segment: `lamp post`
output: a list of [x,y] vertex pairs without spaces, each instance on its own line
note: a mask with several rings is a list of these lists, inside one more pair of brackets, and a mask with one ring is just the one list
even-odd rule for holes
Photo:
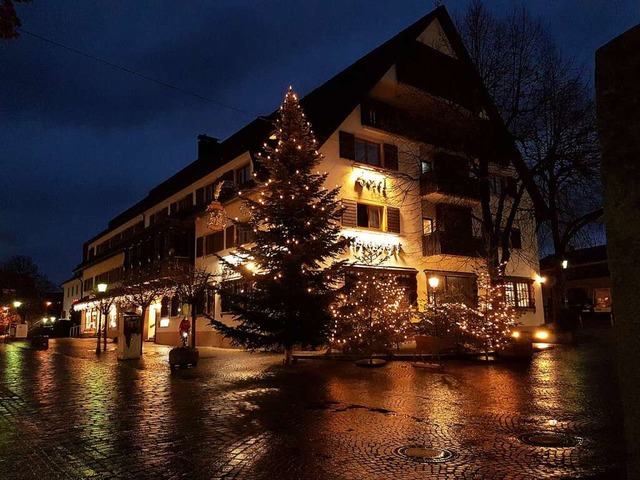
[[23,302],[18,300],[17,300],[13,302],[13,305],[16,311],[20,317],[21,321],[22,324],[26,323],[25,321],[25,317],[23,309],[21,307],[23,306]]
[[429,286],[431,287],[432,291],[432,295],[434,307],[437,307],[437,290],[440,281],[438,277],[434,276],[431,276],[428,280]]
[[[100,339],[101,341],[102,319],[102,300],[98,300],[98,308],[99,312],[98,319],[97,332],[97,337],[96,354],[100,354],[101,352]],[[96,285],[96,288],[98,296],[102,296],[107,291],[108,285],[102,282]],[[106,349],[106,329],[105,331],[105,351]]]
[[437,305],[437,289],[439,285],[440,279],[436,276],[431,276],[428,280],[429,285],[432,289],[432,293],[434,313],[434,323],[433,321],[434,328],[434,332],[437,337],[439,333],[438,330]]

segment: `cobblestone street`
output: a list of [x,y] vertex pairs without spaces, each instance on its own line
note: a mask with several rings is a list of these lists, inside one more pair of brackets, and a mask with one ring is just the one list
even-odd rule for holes
[[[280,365],[281,356],[204,348],[198,368],[170,372],[166,363],[169,348],[145,344],[145,358],[137,363],[117,363],[113,346],[96,360],[93,340],[52,339],[49,351],[32,351],[23,342],[0,346],[0,479],[147,478],[382,479],[444,478],[461,479],[622,478],[620,416],[612,357],[599,340],[539,352],[531,365],[448,362],[444,372],[412,367],[409,362],[394,362],[381,369],[359,369],[350,363],[306,359],[289,368]],[[518,437],[540,430],[567,434],[576,444],[562,448],[531,446]],[[405,455],[408,447],[429,447],[449,450],[451,458],[432,463]]]

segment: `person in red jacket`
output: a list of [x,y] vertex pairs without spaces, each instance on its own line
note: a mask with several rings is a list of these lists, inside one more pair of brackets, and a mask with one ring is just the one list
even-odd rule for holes
[[182,340],[182,343],[185,348],[187,345],[188,335],[190,331],[191,326],[190,322],[186,316],[185,316],[181,322],[179,326],[179,333]]

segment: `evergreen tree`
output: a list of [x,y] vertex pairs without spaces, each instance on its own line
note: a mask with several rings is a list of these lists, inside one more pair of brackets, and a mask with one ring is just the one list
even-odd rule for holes
[[406,340],[411,326],[411,310],[410,302],[404,287],[397,284],[394,275],[374,268],[386,260],[385,256],[375,252],[364,252],[356,258],[365,266],[352,269],[346,276],[347,283],[332,306],[333,321],[330,338],[332,346],[341,350],[345,353],[365,354],[371,359],[374,353],[382,353]]
[[258,156],[267,180],[260,182],[250,198],[243,196],[244,207],[249,214],[249,219],[235,222],[238,228],[253,231],[254,243],[252,247],[239,247],[236,253],[239,263],[222,262],[231,278],[220,284],[225,311],[235,316],[237,324],[229,326],[211,318],[212,325],[235,344],[251,349],[262,348],[285,348],[285,363],[290,363],[293,344],[316,346],[326,341],[327,328],[330,317],[329,307],[334,297],[342,263],[336,260],[346,247],[346,240],[339,240],[342,208],[337,197],[339,189],[327,190],[323,186],[327,176],[315,170],[323,156],[317,151],[318,143],[291,87],[281,106],[270,138],[276,138],[273,144],[265,143],[263,153]]
[[511,339],[511,334],[519,314],[510,303],[504,282],[499,278],[492,281],[486,270],[479,270],[478,275],[478,302],[477,307],[470,306],[463,302],[447,302],[437,307],[438,314],[447,319],[449,334],[465,343],[486,354],[500,350],[507,346]]

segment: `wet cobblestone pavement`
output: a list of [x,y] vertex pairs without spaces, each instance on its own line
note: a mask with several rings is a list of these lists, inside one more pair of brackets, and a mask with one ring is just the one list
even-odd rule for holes
[[[198,368],[170,372],[166,363],[169,348],[145,344],[145,358],[137,363],[117,363],[113,349],[96,359],[93,341],[74,339],[52,340],[49,351],[31,351],[23,342],[0,346],[0,479],[71,479],[80,478],[147,479],[182,478],[196,479],[243,478],[252,479],[471,479],[622,478],[622,452],[619,408],[611,356],[599,340],[540,352],[531,365],[448,362],[444,372],[415,368],[406,362],[394,362],[381,369],[360,369],[349,363],[307,359],[292,367],[282,367],[279,356],[204,348]],[[565,434],[576,445],[560,448],[527,445],[520,436],[540,431]],[[427,458],[441,448],[452,454]]]

